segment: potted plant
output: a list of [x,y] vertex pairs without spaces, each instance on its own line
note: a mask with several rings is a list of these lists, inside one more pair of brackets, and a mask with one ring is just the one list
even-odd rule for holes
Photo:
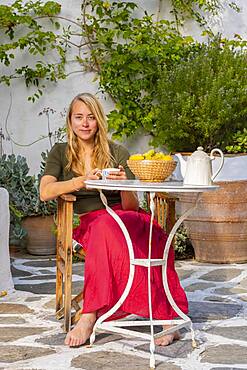
[[26,205],[30,203],[30,199],[32,196],[33,187],[34,183],[34,178],[28,174],[29,170],[25,158],[20,156],[16,156],[13,154],[9,155],[3,154],[0,159],[0,186],[8,190],[9,194],[10,222],[10,245],[17,245],[23,247],[25,244],[25,238],[27,234],[26,230],[24,230],[21,224],[21,221],[24,215],[23,211]]
[[29,204],[26,210],[25,215],[22,221],[22,225],[27,231],[27,250],[30,254],[39,255],[52,255],[56,253],[56,240],[55,235],[56,231],[55,222],[56,207],[57,209],[56,201],[52,201],[44,202],[40,200],[39,193],[39,185],[41,177],[43,173],[44,168],[47,156],[47,152],[42,152],[41,155],[42,159],[40,167],[40,172],[35,178],[33,186],[33,195],[32,200]]
[[[195,256],[198,261],[214,262],[218,263],[227,262],[242,262],[247,261],[247,160],[246,151],[247,133],[246,129],[247,113],[246,49],[242,48],[243,43],[217,39],[208,45],[204,45],[187,60],[178,63],[172,68],[160,72],[157,94],[157,104],[156,108],[157,124],[153,131],[153,145],[164,145],[172,152],[193,152],[200,144],[207,152],[218,146],[226,154],[228,150],[237,153],[241,164],[239,172],[237,168],[237,160],[231,155],[227,155],[223,170],[216,179],[220,187],[216,192],[202,194],[197,211],[196,210],[185,224],[195,250]],[[186,209],[194,200],[193,194],[180,197],[182,211]]]
[[56,209],[56,202],[41,202],[39,198],[39,181],[40,175],[34,176],[29,175],[29,168],[26,161],[26,158],[20,155],[16,156],[12,154],[8,156],[4,154],[0,159],[0,186],[6,188],[9,193],[10,221],[10,245],[22,247],[26,247],[28,251],[33,254],[55,254],[55,238],[51,231],[51,227]]
[[55,201],[41,202],[39,198],[39,182],[36,177],[33,189],[33,196],[31,201],[27,207],[22,220],[22,225],[27,232],[27,236],[26,238],[27,242],[26,247],[27,251],[31,254],[38,255],[54,255],[56,252],[55,223],[56,203]]

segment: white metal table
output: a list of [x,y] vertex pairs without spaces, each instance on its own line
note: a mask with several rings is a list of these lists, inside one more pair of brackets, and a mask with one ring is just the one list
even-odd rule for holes
[[[113,217],[120,227],[125,237],[128,248],[130,260],[130,268],[128,280],[124,292],[116,304],[106,313],[96,320],[90,340],[91,346],[94,342],[97,329],[118,333],[124,335],[144,338],[150,340],[150,369],[155,369],[155,359],[154,355],[155,347],[154,339],[163,335],[172,333],[183,327],[189,326],[191,331],[193,348],[196,346],[195,337],[191,319],[179,309],[170,292],[167,279],[167,262],[169,250],[174,236],[179,226],[196,207],[201,193],[218,189],[216,185],[211,186],[185,185],[181,182],[174,181],[158,183],[154,183],[142,182],[138,180],[89,180],[85,182],[87,189],[99,189],[101,199],[106,208],[107,212]],[[148,259],[135,259],[133,248],[129,233],[120,217],[108,206],[106,197],[101,190],[115,190],[150,192],[150,208],[151,214],[149,240]],[[189,192],[198,193],[194,205],[178,218],[167,238],[162,259],[151,259],[151,252],[152,230],[155,207],[154,198],[156,192],[175,193],[184,193]],[[105,322],[123,303],[128,295],[134,278],[135,266],[145,266],[148,270],[148,291],[149,313],[149,319],[137,321],[135,320],[114,320]],[[168,300],[174,310],[180,319],[170,320],[154,320],[152,315],[151,294],[151,283],[150,279],[151,273],[151,266],[158,266],[162,264],[162,273],[164,289]],[[131,326],[145,326],[150,325],[150,334],[132,330],[125,328]],[[171,325],[173,326],[154,335],[154,325]]]

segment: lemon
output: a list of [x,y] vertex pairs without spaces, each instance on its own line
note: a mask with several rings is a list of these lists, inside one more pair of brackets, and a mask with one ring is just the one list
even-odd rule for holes
[[144,158],[145,157],[141,154],[134,154],[130,156],[129,159],[130,160],[143,160]]
[[163,155],[163,160],[169,161],[173,160],[172,156],[168,155]]
[[155,153],[154,149],[152,149],[147,152],[143,154],[144,158],[148,160],[152,159],[152,158],[155,154]]
[[129,158],[131,160],[160,160],[171,161],[173,160],[172,156],[168,154],[164,154],[163,152],[155,152],[154,148],[142,154],[139,153],[131,155]]

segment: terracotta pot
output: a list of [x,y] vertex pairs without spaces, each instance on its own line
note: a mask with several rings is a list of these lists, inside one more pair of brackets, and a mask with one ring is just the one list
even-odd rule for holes
[[27,217],[23,220],[22,225],[26,229],[28,233],[28,237],[27,250],[30,254],[37,255],[52,255],[56,254],[56,238],[52,231],[52,227],[54,224],[54,219],[53,215],[49,216],[37,216]]
[[[203,193],[200,199],[196,210],[190,215],[185,223],[186,228],[195,251],[195,258],[197,261],[214,263],[242,263],[247,261],[247,180],[233,181],[216,182],[220,186],[219,190],[213,192]],[[189,193],[179,196],[181,212],[184,212],[195,200],[195,194]]]

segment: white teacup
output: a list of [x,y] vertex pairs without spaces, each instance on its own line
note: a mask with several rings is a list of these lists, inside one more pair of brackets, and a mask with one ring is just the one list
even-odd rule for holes
[[101,173],[102,177],[102,180],[106,180],[107,176],[110,174],[116,174],[120,172],[120,169],[118,168],[104,168],[106,169],[102,169]]

